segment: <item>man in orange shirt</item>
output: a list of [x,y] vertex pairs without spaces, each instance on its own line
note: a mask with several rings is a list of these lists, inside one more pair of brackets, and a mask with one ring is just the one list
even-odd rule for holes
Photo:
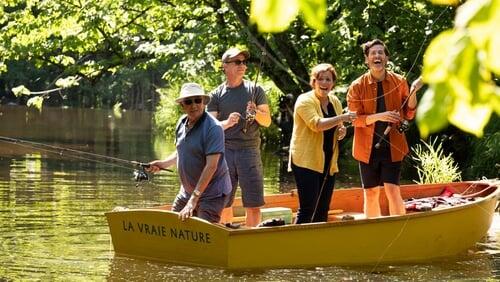
[[[379,201],[380,190],[383,185],[388,200],[390,215],[405,215],[405,207],[400,192],[399,182],[400,178],[401,162],[409,150],[404,133],[395,129],[404,120],[414,119],[417,102],[416,95],[410,95],[407,82],[404,77],[386,69],[389,58],[389,51],[382,40],[376,39],[363,44],[365,59],[369,71],[358,78],[349,87],[347,98],[349,110],[357,113],[357,118],[353,123],[354,129],[353,156],[359,163],[362,185],[364,189],[364,211],[367,218],[381,216]],[[412,92],[418,90],[421,86],[420,79],[412,84]],[[388,126],[393,130],[387,131]]]

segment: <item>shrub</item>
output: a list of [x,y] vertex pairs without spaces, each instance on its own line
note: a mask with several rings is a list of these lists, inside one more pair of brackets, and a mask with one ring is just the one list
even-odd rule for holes
[[414,155],[412,159],[418,162],[416,167],[419,178],[419,181],[414,181],[419,184],[438,183],[446,183],[456,181],[456,180],[461,181],[461,175],[457,165],[451,155],[452,154],[445,155],[442,147],[442,143],[439,143],[436,148],[436,144],[437,138],[432,141],[432,137],[429,144],[422,140],[423,145],[418,143],[412,150]]

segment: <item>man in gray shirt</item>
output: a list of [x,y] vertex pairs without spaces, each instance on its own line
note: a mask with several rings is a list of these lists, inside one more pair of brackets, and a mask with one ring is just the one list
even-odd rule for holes
[[229,223],[233,216],[231,206],[239,183],[242,190],[242,200],[246,213],[246,227],[255,227],[261,220],[260,207],[264,205],[263,177],[262,164],[260,153],[260,126],[268,127],[271,123],[271,118],[268,103],[263,89],[251,82],[243,79],[247,68],[247,60],[250,55],[248,51],[230,47],[222,56],[222,67],[227,80],[211,92],[211,100],[207,107],[208,112],[220,120],[225,131],[225,155],[230,174],[232,187],[232,196],[221,217],[221,223]]

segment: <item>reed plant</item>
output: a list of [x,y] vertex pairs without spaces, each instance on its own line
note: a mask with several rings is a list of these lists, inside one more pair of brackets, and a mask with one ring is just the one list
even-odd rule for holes
[[413,154],[411,158],[417,162],[416,168],[420,180],[414,182],[419,184],[440,183],[446,183],[456,181],[461,181],[461,174],[456,163],[450,154],[445,154],[443,150],[441,142],[437,143],[437,138],[434,139],[430,138],[429,143],[422,141],[423,145],[418,143],[412,150]]

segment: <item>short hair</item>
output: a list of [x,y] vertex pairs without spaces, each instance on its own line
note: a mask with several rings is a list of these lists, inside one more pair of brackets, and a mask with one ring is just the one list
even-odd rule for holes
[[314,83],[315,81],[318,77],[320,73],[325,72],[330,72],[332,75],[333,80],[335,83],[337,79],[337,75],[335,69],[331,64],[326,63],[322,63],[313,67],[310,74],[310,85],[313,89],[314,87]]
[[379,39],[375,39],[365,43],[362,45],[363,51],[365,56],[368,56],[369,50],[371,48],[376,45],[380,45],[384,47],[384,52],[386,56],[388,56],[390,55],[389,51],[387,47],[383,41]]

